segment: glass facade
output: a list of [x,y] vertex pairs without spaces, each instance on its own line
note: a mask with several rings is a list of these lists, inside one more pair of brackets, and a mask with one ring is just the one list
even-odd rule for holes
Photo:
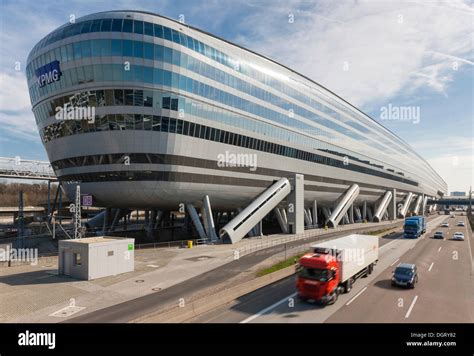
[[[159,17],[153,22],[120,18],[120,12],[112,13],[114,18],[96,18],[99,14],[62,27],[45,37],[31,52],[26,69],[30,94],[37,123],[41,128],[41,137],[45,143],[57,138],[75,134],[100,131],[102,127],[131,128],[126,110],[108,117],[102,126],[101,117],[90,128],[86,121],[80,131],[76,129],[77,123],[55,123],[52,119],[58,106],[75,105],[80,98],[83,105],[102,107],[120,107],[137,106],[161,111],[138,115],[143,125],[146,115],[162,117],[161,110],[179,111],[183,114],[224,123],[260,134],[344,157],[385,170],[388,177],[405,180],[443,191],[446,185],[427,163],[423,160],[404,142],[374,121],[323,88],[273,63],[264,68],[243,59],[226,42],[219,50],[202,40],[198,40],[196,35],[183,33]],[[37,69],[56,60],[61,63],[61,79],[41,87],[34,73]],[[141,125],[138,129],[153,130],[152,126]],[[102,38],[97,38],[97,33],[108,33]],[[137,127],[133,115],[133,130]],[[95,90],[85,90],[88,86]]]

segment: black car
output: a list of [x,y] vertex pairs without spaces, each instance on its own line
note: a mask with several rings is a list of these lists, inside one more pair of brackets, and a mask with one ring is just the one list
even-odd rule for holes
[[417,267],[413,264],[403,263],[396,267],[392,277],[391,282],[392,286],[404,286],[410,288],[414,288],[416,283],[418,283]]

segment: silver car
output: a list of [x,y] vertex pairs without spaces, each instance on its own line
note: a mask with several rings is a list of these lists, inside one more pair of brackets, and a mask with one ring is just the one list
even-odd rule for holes
[[464,234],[461,232],[455,232],[453,236],[453,240],[465,241],[464,240]]

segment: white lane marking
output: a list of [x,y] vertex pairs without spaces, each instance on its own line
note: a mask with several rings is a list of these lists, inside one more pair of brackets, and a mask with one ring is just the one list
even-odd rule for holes
[[365,292],[366,289],[367,291],[367,286],[365,287],[350,300],[350,301],[346,303],[346,306],[350,305],[354,300],[364,292]]
[[240,322],[241,323],[247,323],[261,316],[271,310],[275,308],[285,302],[290,298],[292,298],[296,296],[297,294],[296,292],[292,294],[269,306],[269,307],[263,309],[257,313]]
[[434,262],[432,262],[428,270],[430,272],[434,264]]
[[392,266],[401,259],[397,258],[390,266]]
[[438,250],[438,252],[440,252],[442,248],[441,245]]
[[408,311],[407,312],[405,316],[405,318],[408,318],[409,317],[414,306],[418,298],[418,296],[415,296],[415,297],[412,302],[410,306]]

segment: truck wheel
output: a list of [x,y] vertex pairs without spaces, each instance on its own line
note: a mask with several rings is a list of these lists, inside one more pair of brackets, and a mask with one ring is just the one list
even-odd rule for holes
[[337,300],[338,298],[338,294],[335,290],[331,295],[331,299],[329,300],[327,304],[330,305],[334,304]]
[[367,278],[370,273],[370,268],[371,267],[367,266],[363,275],[363,278]]
[[344,291],[345,293],[349,293],[351,291],[352,287],[352,281],[350,277],[344,284]]
[[375,265],[371,264],[369,266],[369,274],[371,274],[373,272],[374,266]]

